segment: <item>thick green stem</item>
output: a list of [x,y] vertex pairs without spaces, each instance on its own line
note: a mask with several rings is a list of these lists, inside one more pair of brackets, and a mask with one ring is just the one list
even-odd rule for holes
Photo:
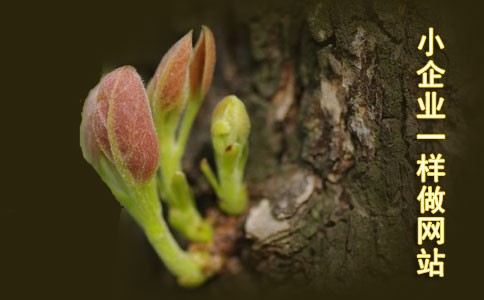
[[242,173],[237,169],[232,169],[232,172],[226,168],[221,168],[220,181],[220,188],[221,192],[220,203],[220,207],[226,212],[230,214],[240,214],[246,209],[248,200],[245,186],[242,180]]
[[177,170],[172,179],[171,190],[173,197],[178,198],[178,204],[176,207],[172,207],[169,212],[169,220],[173,227],[178,228],[183,234],[191,239],[201,241],[212,241],[212,231],[210,225],[203,220],[196,208],[195,201],[185,176],[183,172]]
[[145,226],[145,231],[148,239],[157,253],[164,262],[166,266],[172,273],[176,275],[180,284],[186,286],[198,286],[206,280],[207,276],[202,271],[202,266],[196,261],[186,252],[181,249],[172,236],[165,222],[160,216]]
[[220,207],[226,212],[230,214],[239,214],[246,209],[248,200],[246,188],[243,182],[243,172],[245,164],[244,160],[246,159],[244,150],[246,148],[241,149],[239,145],[232,145],[232,149],[216,156],[216,160],[219,178],[219,192],[216,191],[220,199]]
[[180,116],[180,113],[176,111],[171,111],[162,114],[162,120],[157,122],[157,129],[161,152],[160,157],[160,173],[161,177],[159,183],[161,187],[163,199],[170,205],[176,206],[177,199],[171,196],[171,180],[176,171],[181,169],[180,162],[177,158],[176,151],[176,132]]
[[198,261],[188,253],[181,249],[172,236],[162,217],[162,209],[158,199],[155,179],[141,186],[131,186],[130,191],[131,197],[127,198],[115,194],[118,199],[128,210],[145,232],[151,244],[168,269],[177,277],[180,284],[186,286],[197,286],[204,282],[208,276],[202,272],[202,263]]

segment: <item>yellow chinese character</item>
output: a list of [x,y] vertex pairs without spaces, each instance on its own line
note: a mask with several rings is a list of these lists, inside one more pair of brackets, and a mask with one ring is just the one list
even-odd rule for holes
[[418,75],[422,75],[422,83],[417,84],[421,88],[443,88],[443,83],[435,83],[435,79],[438,79],[442,77],[442,76],[445,72],[445,70],[440,68],[431,60],[429,60],[427,64],[419,70],[417,72]]
[[433,139],[444,139],[446,138],[445,134],[417,134],[417,139],[426,139],[424,140]]
[[417,118],[420,119],[443,119],[446,117],[445,114],[437,114],[437,111],[440,111],[442,107],[444,101],[444,97],[439,97],[439,101],[437,103],[437,93],[435,92],[426,92],[425,95],[425,104],[422,98],[418,98],[418,102],[421,110],[426,112],[424,113],[426,114],[417,114]]
[[440,277],[444,277],[444,265],[443,261],[438,260],[445,258],[445,253],[438,253],[438,248],[433,248],[433,261],[430,261],[431,255],[426,253],[425,249],[421,247],[421,252],[417,256],[419,267],[420,269],[416,271],[418,275],[429,273],[429,277],[432,277],[436,275]]
[[441,171],[445,169],[444,168],[445,159],[443,159],[441,154],[437,154],[436,158],[434,154],[430,154],[430,158],[427,160],[425,154],[421,154],[421,159],[417,161],[419,168],[416,173],[416,175],[421,177],[421,182],[424,183],[426,182],[426,177],[429,176],[429,177],[434,176],[434,182],[439,182],[439,176],[445,176],[446,173]]
[[[436,40],[440,48],[440,49],[444,49],[444,45],[439,35],[435,35],[435,38],[434,35],[434,28],[430,27],[429,30],[429,40],[428,38],[429,43],[429,47],[427,53],[426,51],[426,56],[432,56],[434,51],[433,52],[434,48],[433,42],[434,44],[434,39]],[[418,48],[420,50],[422,50],[425,44],[427,37],[428,36],[422,35],[421,39],[419,43]]]
[[444,235],[444,225],[445,217],[418,217],[418,245],[422,245],[422,243],[425,239],[432,240],[437,239],[437,244],[441,245],[445,242]]
[[421,190],[417,198],[420,203],[420,211],[423,215],[426,211],[431,211],[432,214],[434,214],[438,211],[444,214],[445,210],[442,208],[443,198],[444,194],[445,196],[445,191],[440,191],[440,186],[436,186],[434,193],[432,186],[427,186],[423,185]]

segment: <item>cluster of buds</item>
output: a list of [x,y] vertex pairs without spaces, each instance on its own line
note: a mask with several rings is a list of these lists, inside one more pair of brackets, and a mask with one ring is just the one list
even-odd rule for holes
[[[178,278],[180,285],[195,286],[203,282],[220,268],[220,258],[202,250],[183,251],[177,244],[163,218],[159,195],[168,206],[168,220],[171,226],[191,241],[211,243],[212,231],[210,224],[202,218],[196,207],[194,197],[181,166],[181,160],[192,125],[212,80],[215,61],[215,44],[212,32],[204,26],[194,49],[192,45],[192,31],[188,33],[173,46],[162,59],[146,90],[136,70],[130,66],[121,67],[104,76],[99,83],[89,94],[84,105],[80,131],[83,156],[91,164],[119,201],[143,229],[153,247],[167,267]],[[240,213],[247,205],[247,192],[242,182],[243,170],[248,154],[247,141],[250,125],[244,106],[235,96],[229,96],[218,105],[213,115],[212,134],[220,183],[216,180],[207,163],[203,170],[210,170],[210,181],[220,199],[220,207],[228,213]]]

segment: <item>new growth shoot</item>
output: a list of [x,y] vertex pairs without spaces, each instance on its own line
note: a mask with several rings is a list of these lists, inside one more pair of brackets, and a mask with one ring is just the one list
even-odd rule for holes
[[[215,63],[215,44],[213,35],[208,27],[203,26],[197,42],[193,49],[191,31],[174,44],[161,61],[153,77],[145,89],[142,80],[134,68],[130,66],[120,67],[103,77],[100,82],[89,94],[84,104],[80,134],[80,142],[84,158],[90,163],[110,189],[115,197],[137,222],[163,262],[183,286],[198,286],[221,268],[221,257],[208,252],[211,247],[192,247],[190,251],[183,250],[173,237],[163,217],[160,197],[167,204],[169,224],[190,241],[212,243],[213,236],[211,225],[203,219],[195,204],[195,199],[182,168],[182,158],[192,125],[211,84]],[[217,177],[211,170],[206,161],[202,161],[202,169],[218,196],[220,206],[226,213],[240,214],[247,206],[247,191],[243,181],[243,173],[248,154],[248,137],[250,129],[250,122],[243,103],[236,96],[228,96],[218,104],[213,114],[211,131],[217,167]]]
[[233,214],[239,214],[245,210],[247,206],[247,190],[243,180],[244,170],[248,155],[248,138],[250,130],[250,121],[243,103],[235,96],[232,95],[225,98],[218,104],[213,113],[211,130],[212,142],[215,153],[215,160],[217,168],[218,180],[210,167],[206,159],[202,160],[201,167],[203,172],[215,191],[219,199],[219,205],[226,213]]

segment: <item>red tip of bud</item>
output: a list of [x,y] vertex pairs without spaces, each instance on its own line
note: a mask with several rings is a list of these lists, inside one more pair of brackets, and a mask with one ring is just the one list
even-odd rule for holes
[[171,107],[177,106],[184,107],[186,99],[187,88],[188,70],[190,60],[192,53],[192,32],[190,31],[175,44],[170,49],[165,55],[161,61],[153,77],[148,84],[148,94],[153,108],[159,109],[160,108],[165,110]]
[[128,171],[136,182],[141,183],[149,179],[155,172],[158,166],[159,158],[159,148],[148,100],[141,78],[133,67],[125,66],[114,70],[102,79],[98,91],[95,116],[93,120],[93,129],[100,147],[108,158],[112,161],[117,168]]
[[196,44],[192,61],[190,67],[190,91],[193,96],[199,91],[202,99],[205,96],[212,81],[215,62],[215,43],[213,34],[209,28],[205,26],[202,26],[202,31]]

